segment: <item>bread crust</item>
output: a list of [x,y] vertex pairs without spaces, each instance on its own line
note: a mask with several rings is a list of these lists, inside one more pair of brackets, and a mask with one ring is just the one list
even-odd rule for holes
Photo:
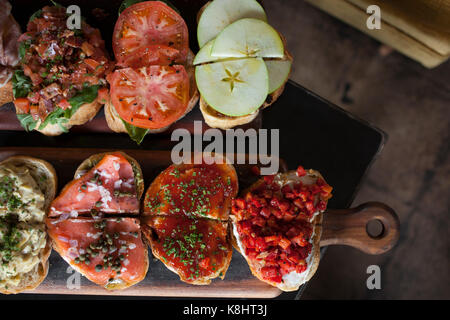
[[[26,156],[13,156],[1,162],[0,161],[0,166],[7,163],[22,164],[30,169],[30,173],[44,194],[45,200],[44,208],[46,213],[55,196],[57,187],[57,176],[54,168],[51,164],[44,160],[39,159]],[[49,264],[48,259],[51,253],[52,245],[51,239],[46,235],[46,246],[41,251],[39,255],[40,262],[36,265],[34,269],[23,275],[21,280],[18,285],[7,289],[0,288],[0,293],[7,294],[16,294],[25,291],[32,290],[39,286],[46,277],[48,272]],[[40,178],[44,173],[46,178],[44,182]]]
[[[102,104],[96,100],[90,103],[83,104],[73,115],[66,124],[62,125],[68,130],[75,125],[81,125],[93,119],[98,112],[101,108]],[[56,136],[60,135],[65,132],[59,125],[55,124],[48,124],[41,130],[38,129],[42,121],[39,119],[37,122],[36,128],[35,130],[40,132],[45,135],[50,136]]]
[[0,107],[5,104],[13,101],[14,100],[12,88],[12,82],[10,79],[4,86],[0,87]]
[[[231,216],[231,221],[230,232],[233,246],[246,260],[253,275],[260,280],[280,289],[280,290],[288,292],[298,290],[300,286],[309,281],[317,270],[320,260],[320,241],[322,230],[323,212],[319,212],[312,221],[313,229],[313,236],[311,240],[312,246],[310,256],[309,267],[306,271],[304,281],[302,281],[292,285],[285,284],[284,282],[278,283],[267,280],[263,278],[258,269],[247,257],[241,250],[238,244],[238,240],[233,229],[237,222],[234,216]],[[282,179],[286,179],[286,181],[295,181],[296,174],[294,170],[289,172],[277,175]],[[242,196],[259,187],[264,181],[260,179],[247,189],[242,192]],[[311,170],[307,170],[308,175],[319,177],[325,181],[322,176],[318,171],[310,169]]]
[[[190,98],[188,104],[188,106],[185,112],[177,121],[181,119],[193,109],[197,103],[199,99],[199,95],[195,79],[195,68],[193,62],[195,56],[190,49],[187,56],[187,61],[185,67],[187,73],[189,77],[189,94]],[[105,117],[109,128],[113,131],[119,133],[127,133],[125,126],[113,105],[110,98],[105,102]],[[169,129],[172,124],[165,127],[157,129],[149,129],[149,133],[160,133],[165,131]]]

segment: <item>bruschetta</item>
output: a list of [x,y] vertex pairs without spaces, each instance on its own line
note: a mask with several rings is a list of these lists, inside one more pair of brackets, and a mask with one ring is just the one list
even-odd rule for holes
[[15,71],[12,81],[14,96],[14,102],[18,118],[22,125],[27,131],[36,130],[46,135],[55,136],[68,131],[72,126],[84,124],[93,118],[106,101],[107,96],[106,81],[105,76],[109,73],[113,66],[109,59],[99,31],[81,20],[81,29],[70,30],[67,26],[67,20],[68,16],[64,7],[60,6],[47,6],[34,14],[30,19],[27,26],[27,31],[19,37],[20,68]]
[[113,36],[113,47],[118,68],[107,77],[110,84],[110,98],[105,109],[105,114],[108,125],[112,131],[128,133],[133,140],[139,144],[147,133],[156,133],[164,131],[172,124],[188,113],[196,104],[199,97],[194,77],[193,60],[194,56],[189,47],[189,41],[187,25],[181,16],[173,9],[162,1],[144,1],[132,5],[124,10],[120,15],[115,26]]
[[219,277],[223,279],[231,261],[232,249],[228,231],[229,225],[228,219],[232,200],[237,195],[238,185],[237,176],[234,167],[229,164],[190,164],[172,165],[161,173],[152,183],[145,195],[142,221],[144,233],[151,246],[153,255],[164,263],[168,269],[178,274],[181,280],[189,284],[206,285],[210,283],[212,279]]
[[51,252],[51,241],[46,234],[44,219],[51,202],[54,198],[57,186],[57,179],[55,171],[51,164],[43,160],[24,156],[14,156],[0,162],[0,262],[2,266],[0,270],[0,292],[6,294],[13,294],[36,288],[46,277],[49,265],[48,258]]
[[263,281],[284,291],[295,291],[313,276],[318,266],[320,258],[320,244],[322,215],[331,196],[332,187],[327,184],[321,174],[314,170],[305,170],[300,166],[297,170],[266,177],[259,180],[247,190],[243,192],[241,197],[234,200],[231,214],[233,246],[244,256],[254,276]]
[[147,245],[142,241],[140,221],[138,215],[140,211],[140,199],[144,189],[142,174],[139,164],[132,158],[122,152],[114,152],[91,156],[80,165],[76,171],[74,180],[64,187],[60,195],[52,202],[46,221],[49,234],[53,241],[53,247],[74,269],[78,271],[88,279],[108,290],[117,290],[126,288],[139,282],[144,279],[148,269],[148,258]]
[[[198,29],[197,33],[200,49],[195,59],[197,85],[200,92],[200,109],[206,123],[212,128],[228,129],[251,122],[256,118],[261,110],[271,105],[280,97],[289,78],[293,59],[287,48],[286,40],[281,34],[266,23],[267,18],[263,8],[256,0],[214,0],[206,3],[200,10],[197,16]],[[270,47],[270,43],[274,38],[279,48],[269,53],[263,53],[265,46]],[[244,51],[232,47],[240,42]],[[267,37],[269,38],[258,43],[254,39]],[[222,42],[222,50],[217,50],[218,42]],[[226,36],[228,27],[235,28]],[[231,87],[227,87],[226,83],[230,83]]]

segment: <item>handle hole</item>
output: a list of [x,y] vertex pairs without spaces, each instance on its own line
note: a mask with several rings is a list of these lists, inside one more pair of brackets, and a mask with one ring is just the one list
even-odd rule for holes
[[368,221],[366,225],[366,231],[369,236],[374,239],[379,239],[383,237],[385,232],[385,229],[383,223],[378,219],[373,219],[369,221]]

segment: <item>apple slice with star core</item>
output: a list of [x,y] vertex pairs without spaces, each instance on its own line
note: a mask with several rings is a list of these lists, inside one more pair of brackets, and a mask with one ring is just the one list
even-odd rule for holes
[[247,58],[213,63],[201,65],[196,67],[196,82],[201,95],[208,105],[220,113],[230,116],[241,116],[250,114],[255,111],[263,104],[267,97],[269,90],[269,78],[267,68],[265,62],[260,58]]

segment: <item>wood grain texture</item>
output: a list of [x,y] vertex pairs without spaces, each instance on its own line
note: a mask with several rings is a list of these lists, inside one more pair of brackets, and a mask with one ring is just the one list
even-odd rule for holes
[[346,0],[365,11],[368,6],[373,5],[377,5],[380,7],[382,20],[422,43],[431,49],[444,56],[450,55],[450,0],[398,0],[394,1],[372,0]]
[[[49,274],[44,281],[33,293],[61,294],[112,295],[147,296],[224,297],[259,298],[271,298],[276,297],[282,292],[278,289],[266,284],[253,277],[243,257],[238,252],[233,252],[233,258],[225,280],[214,280],[209,286],[194,286],[182,282],[159,261],[152,258],[150,253],[150,264],[147,276],[143,281],[136,285],[121,291],[109,292],[82,277],[80,289],[70,289],[74,278],[73,271],[55,251],[49,259],[50,263]],[[398,219],[393,211],[385,205],[376,203],[369,204],[346,210],[330,210],[324,214],[323,231],[321,246],[333,244],[349,245],[371,254],[379,254],[387,251],[394,245],[398,237]],[[115,150],[80,148],[48,148],[6,147],[0,149],[0,161],[15,155],[26,155],[47,160],[54,166],[60,182],[59,189],[72,179],[75,170],[83,160],[96,153],[110,152]],[[125,150],[125,152],[137,160],[142,167],[146,188],[159,173],[171,164],[170,151]],[[235,164],[239,179],[240,188],[245,189],[259,178],[250,172],[253,165],[245,164]],[[375,239],[368,236],[366,232],[366,225],[368,221],[374,219],[380,219],[385,227],[384,235]],[[280,158],[280,172],[288,171],[286,165]]]
[[[174,130],[182,128],[183,129],[187,129],[190,133],[194,133],[194,121],[202,121],[202,132],[210,128],[204,121],[201,113],[196,104],[193,110],[180,120],[174,123],[165,131],[160,134],[163,135],[170,135]],[[102,108],[96,116],[90,121],[82,125],[71,127],[70,132],[84,133],[88,132],[109,133],[114,133],[107,125],[103,108]],[[24,131],[24,130],[17,118],[14,106],[11,102],[10,104],[0,105],[0,130]],[[241,128],[245,130],[249,128],[259,129],[262,125],[262,113],[261,111],[254,120],[244,125],[235,127],[236,129]],[[149,134],[150,137],[153,134]]]
[[[324,214],[323,231],[320,246],[337,245],[344,245],[351,246],[369,254],[376,255],[384,253],[388,251],[397,243],[400,233],[400,223],[395,211],[383,203],[375,202],[369,202],[351,209],[329,210]],[[367,231],[368,223],[373,220],[378,220],[382,225],[382,230],[380,234],[373,238]]]
[[305,0],[309,3],[365,33],[400,52],[406,56],[417,61],[428,68],[434,68],[448,59],[449,55],[442,55],[420,42],[416,39],[405,33],[385,21],[382,22],[382,28],[379,30],[369,30],[366,25],[368,16],[365,10],[362,10],[357,6],[344,0]]

